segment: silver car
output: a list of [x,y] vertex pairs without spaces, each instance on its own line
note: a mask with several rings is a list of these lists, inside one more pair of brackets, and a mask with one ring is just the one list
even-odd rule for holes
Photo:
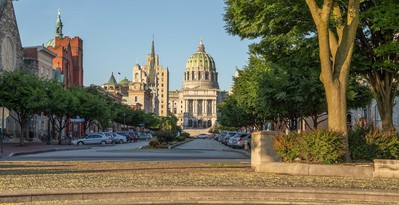
[[118,144],[120,144],[127,143],[127,139],[126,137],[115,132],[111,133],[111,138],[113,143]]
[[245,143],[247,143],[248,147],[249,150],[251,146],[251,134],[240,133],[233,137],[232,140],[231,146],[235,148],[239,148],[244,149],[245,147]]
[[72,144],[79,145],[99,144],[101,144],[103,145],[112,143],[111,137],[106,135],[97,133],[92,133],[94,134],[89,134],[82,138],[73,140],[72,143]]

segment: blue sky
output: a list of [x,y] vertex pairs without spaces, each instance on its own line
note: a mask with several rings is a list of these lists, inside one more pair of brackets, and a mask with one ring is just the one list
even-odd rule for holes
[[224,28],[223,14],[225,6],[222,0],[93,0],[20,0],[13,2],[22,43],[23,47],[42,45],[54,36],[55,30],[55,25],[58,9],[61,9],[61,17],[63,24],[63,35],[71,37],[78,36],[84,40],[84,85],[94,84],[99,85],[106,83],[113,71],[118,82],[125,77],[131,80],[133,66],[138,62],[142,66],[145,62],[145,58],[151,48],[152,34],[155,39],[155,51],[159,56],[159,63],[164,67],[168,67],[170,75],[170,90],[176,90],[181,89],[187,59],[195,52],[202,36],[206,52],[214,58],[219,76],[219,85],[222,90],[229,90],[236,68],[241,68],[248,63],[248,46],[251,42],[247,40],[242,40],[238,37],[227,34]]

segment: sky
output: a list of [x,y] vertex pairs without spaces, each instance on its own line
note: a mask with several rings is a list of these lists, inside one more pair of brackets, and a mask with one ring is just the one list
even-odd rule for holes
[[183,74],[188,58],[196,52],[201,36],[207,53],[213,57],[219,77],[219,85],[221,90],[228,90],[232,83],[232,78],[237,68],[241,68],[248,63],[248,45],[253,42],[228,34],[225,30],[223,16],[226,7],[222,0],[104,0],[19,0],[14,2],[14,8],[23,47],[38,46],[44,44],[55,35],[55,22],[60,8],[64,36],[72,37],[77,36],[83,40],[83,47],[84,85],[101,85],[108,82],[112,72],[118,82],[126,77],[132,81],[132,69],[136,63],[145,64],[146,54],[150,53],[153,35],[155,44],[155,53],[159,55],[159,64],[169,69],[170,90],[180,90],[183,84]]

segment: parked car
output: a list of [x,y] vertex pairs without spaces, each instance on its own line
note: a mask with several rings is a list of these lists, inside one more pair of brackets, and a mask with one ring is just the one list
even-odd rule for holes
[[225,135],[226,137],[227,132],[222,132],[218,135],[217,135],[216,139],[217,141],[222,142],[222,140],[224,140]]
[[198,135],[197,135],[193,138],[196,139],[207,139],[209,137],[208,134],[203,133]]
[[93,134],[89,134],[82,138],[78,139],[72,140],[72,144],[79,145],[83,145],[88,144],[86,145],[93,144],[101,144],[103,145],[112,143],[112,140],[110,136],[106,136],[105,134],[97,133],[91,133]]
[[137,132],[131,131],[132,132],[128,132],[129,134],[129,138],[130,136],[131,141],[136,142],[139,140],[140,140]]
[[227,145],[227,143],[231,137],[232,137],[238,133],[239,132],[229,132],[226,134],[227,135],[223,137],[222,143],[226,145]]
[[[230,137],[229,146],[230,146],[234,148],[244,148],[244,144],[246,140],[249,144],[251,139],[250,136],[251,136],[250,134],[242,133],[237,133],[236,135],[231,138]],[[250,147],[250,144],[249,145]]]
[[115,132],[110,133],[112,134],[112,138],[111,138],[113,143],[118,144],[128,143],[127,142],[127,137],[119,134]]
[[242,137],[242,138],[237,140],[237,142],[236,147],[239,148],[244,149],[245,147],[245,142],[249,143],[248,144],[248,149],[251,149],[251,134],[247,134],[246,136]]
[[128,143],[129,142],[136,142],[138,141],[138,137],[133,134],[129,133],[131,132],[119,131],[121,132],[115,132],[120,135],[125,136],[125,137]]

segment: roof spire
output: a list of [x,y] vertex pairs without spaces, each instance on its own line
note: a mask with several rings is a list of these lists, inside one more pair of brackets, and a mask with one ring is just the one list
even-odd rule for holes
[[56,21],[56,25],[55,23],[56,30],[55,37],[63,38],[62,30],[63,26],[61,19],[61,13],[59,8],[58,11],[58,15]]
[[200,38],[200,44],[199,44],[197,52],[200,52],[205,53],[205,48],[202,41],[202,35]]
[[113,72],[112,72],[107,84],[109,85],[113,85],[117,84],[116,80],[114,76]]
[[150,82],[149,83],[150,86],[155,86],[156,84],[156,75],[155,60],[155,56],[154,35],[153,33],[152,45],[150,57],[150,65],[149,76],[150,74],[149,78]]

